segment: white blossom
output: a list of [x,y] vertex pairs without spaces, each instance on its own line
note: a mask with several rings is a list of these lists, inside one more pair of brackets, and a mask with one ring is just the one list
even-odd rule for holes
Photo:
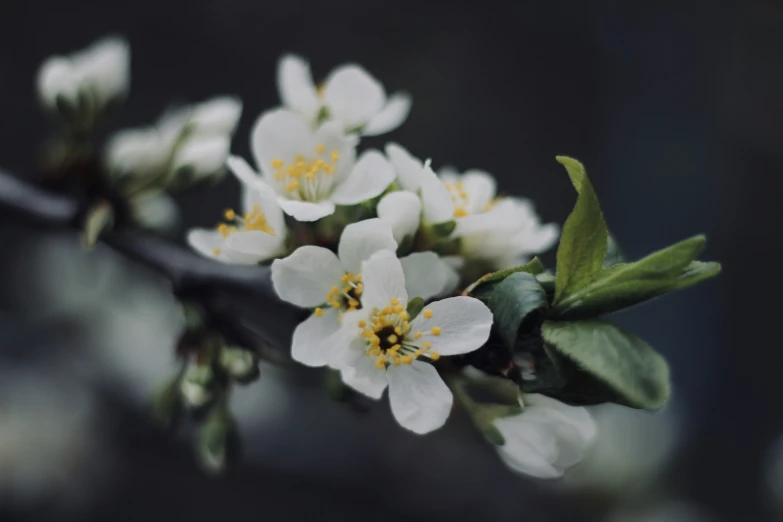
[[384,87],[360,66],[353,64],[342,65],[331,72],[319,87],[313,81],[308,63],[301,57],[294,55],[284,55],[278,65],[277,82],[280,95],[284,106],[301,114],[314,126],[321,123],[323,119],[335,121],[344,132],[360,131],[364,135],[372,136],[389,132],[403,123],[409,113],[411,102],[410,97],[404,93],[396,93],[387,98]]
[[[275,260],[271,268],[273,285],[281,299],[302,307],[317,307],[312,315],[295,329],[292,342],[292,357],[303,364],[310,366],[322,366],[328,363],[328,356],[335,342],[334,336],[340,328],[340,320],[343,314],[358,309],[364,289],[362,263],[378,252],[384,250],[394,253],[397,248],[390,226],[377,218],[348,225],[342,233],[336,254],[326,248],[309,245],[300,247],[287,258]],[[442,259],[432,252],[417,252],[400,260],[404,270],[409,293],[427,299],[452,292],[456,287],[453,271]]]
[[253,176],[252,169],[242,161],[231,162],[231,169],[242,182],[243,197],[240,214],[229,208],[223,215],[227,222],[219,224],[215,229],[205,229],[199,228],[190,230],[187,237],[189,245],[202,255],[230,264],[255,264],[284,254],[288,232],[284,219],[283,213],[278,204],[274,193],[269,187],[259,182],[253,183],[247,181],[247,176]]
[[69,106],[70,110],[77,112],[84,117],[90,117],[103,111],[109,103],[125,97],[129,88],[130,51],[127,42],[122,39],[112,37],[103,39],[83,50],[67,56],[53,56],[46,60],[39,69],[37,84],[39,96],[44,106],[52,110],[58,110],[58,99]]
[[334,213],[336,205],[354,205],[381,194],[394,179],[393,168],[379,151],[367,150],[356,160],[356,136],[344,135],[341,129],[333,122],[326,123],[314,130],[300,114],[284,109],[277,109],[262,114],[254,126],[251,137],[251,147],[261,174],[260,178],[277,192],[279,203],[285,213],[300,221],[314,221]]
[[126,193],[149,189],[173,188],[221,174],[229,154],[231,137],[241,114],[242,104],[238,99],[222,95],[202,103],[166,112],[154,126],[120,131],[111,138],[105,150],[105,163],[110,174]]
[[[427,165],[400,146],[392,143],[386,146],[386,153],[394,167],[401,188],[411,194],[389,193],[380,201],[378,209],[378,216],[391,224],[397,237],[415,234],[419,224],[412,216],[417,216],[419,205],[422,223],[436,224],[452,220],[457,224],[450,238],[460,240],[460,255],[468,261],[483,261],[493,269],[500,269],[521,264],[531,255],[547,250],[556,242],[560,228],[555,224],[542,225],[529,200],[512,197],[496,198],[496,182],[492,176],[480,170],[470,170],[461,175],[450,169],[441,169],[437,177]],[[419,194],[420,202],[416,203],[411,195]]]
[[537,394],[524,395],[524,410],[518,415],[496,418],[493,423],[505,440],[504,444],[496,448],[504,462],[514,471],[540,478],[560,478],[568,468],[580,462],[585,451],[596,437],[596,425],[585,408],[566,405],[552,398]]
[[341,328],[333,342],[330,359],[333,366],[340,368],[343,382],[371,398],[379,399],[388,385],[391,408],[396,419],[403,427],[420,434],[435,430],[444,424],[452,407],[453,397],[434,366],[424,360],[436,361],[441,357],[468,353],[481,347],[488,338],[492,323],[492,313],[480,300],[465,296],[453,297],[430,303],[412,320],[406,310],[409,295],[402,263],[390,250],[376,252],[362,267],[364,290],[361,296],[362,308],[344,314]]

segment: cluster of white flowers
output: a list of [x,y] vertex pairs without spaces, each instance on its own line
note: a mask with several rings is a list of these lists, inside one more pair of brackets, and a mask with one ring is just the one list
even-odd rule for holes
[[[560,232],[555,224],[542,225],[529,200],[498,195],[494,177],[478,169],[460,173],[444,167],[436,173],[428,161],[422,161],[397,144],[388,143],[383,150],[356,151],[361,138],[390,132],[406,120],[412,103],[406,93],[387,94],[379,82],[358,65],[342,65],[330,73],[322,83],[314,82],[306,60],[289,54],[279,61],[277,83],[283,105],[260,114],[249,136],[254,165],[229,153],[231,137],[241,114],[241,102],[227,96],[165,114],[155,126],[116,133],[106,148],[105,167],[119,192],[158,217],[174,213],[164,191],[220,175],[226,165],[243,186],[240,210],[227,209],[216,228],[189,230],[187,241],[200,254],[228,264],[271,263],[271,281],[281,299],[313,311],[293,332],[292,357],[307,366],[327,366],[338,372],[346,386],[377,400],[387,387],[392,411],[400,425],[422,435],[444,425],[454,401],[449,384],[441,378],[440,368],[458,368],[447,359],[480,349],[490,336],[494,315],[481,300],[454,293],[475,274],[517,265],[554,245]],[[506,442],[500,451],[505,461],[519,471],[542,477],[556,477],[579,459],[596,431],[585,409],[566,406],[546,396],[525,396],[523,413],[493,421]],[[108,40],[68,58],[52,58],[41,70],[38,89],[46,106],[59,113],[100,112],[128,91],[128,46],[119,40]]]

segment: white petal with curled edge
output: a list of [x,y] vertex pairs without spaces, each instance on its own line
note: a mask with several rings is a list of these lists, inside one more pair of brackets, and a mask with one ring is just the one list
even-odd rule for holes
[[343,361],[345,365],[341,369],[341,375],[344,383],[363,394],[374,399],[380,399],[388,383],[385,370],[375,366],[375,359],[366,355],[367,343],[365,339],[355,339],[351,345],[347,356]]
[[361,301],[364,308],[370,309],[387,307],[391,299],[395,298],[399,299],[402,305],[406,306],[408,297],[405,287],[405,279],[401,264],[394,252],[384,250],[376,253],[367,261],[363,263],[361,272],[364,285],[364,290],[361,296]]
[[423,165],[422,161],[412,155],[405,149],[399,145],[394,143],[388,143],[385,147],[385,152],[395,169],[400,186],[405,190],[416,192],[421,185]]
[[238,156],[230,155],[227,159],[227,165],[230,170],[241,183],[246,184],[254,184],[261,179],[260,175],[250,166],[244,158]]
[[258,262],[270,259],[278,256],[284,253],[285,251],[283,242],[279,236],[269,234],[265,232],[256,230],[248,230],[234,232],[227,237],[225,243],[229,257],[236,254],[255,257]]
[[315,120],[320,108],[316,87],[313,81],[309,65],[302,57],[288,53],[279,60],[277,71],[277,88],[283,104],[288,108],[301,113],[311,120]]
[[341,184],[336,187],[330,198],[334,203],[342,205],[353,205],[380,195],[391,183],[395,176],[393,167],[378,150],[367,150],[361,155],[348,176]]
[[324,88],[324,99],[329,109],[331,117],[341,123],[346,131],[365,125],[384,108],[386,101],[386,96],[383,86],[360,66],[353,64],[348,64],[336,68],[325,81]]
[[421,196],[423,208],[423,217],[426,222],[430,224],[436,224],[451,221],[454,217],[454,204],[451,195],[445,186],[428,165],[422,169]]
[[219,96],[198,104],[193,107],[190,122],[193,127],[193,131],[199,134],[212,135],[229,135],[233,133],[239,121],[242,111],[242,103],[239,98],[230,96]]
[[394,238],[398,244],[402,243],[405,237],[412,237],[417,233],[421,218],[421,202],[417,195],[412,192],[406,191],[397,191],[385,195],[380,201],[377,208],[378,217],[382,220],[390,224]]
[[318,367],[326,365],[325,354],[330,347],[331,337],[339,331],[341,325],[338,321],[339,311],[328,307],[320,317],[313,314],[307,319],[298,325],[293,334],[292,343],[292,358],[298,362],[311,367]]
[[417,252],[400,259],[405,277],[406,289],[409,296],[414,297],[420,297],[425,300],[441,295],[447,284],[449,275],[447,271],[452,270],[441,259],[438,255],[432,252]]
[[411,103],[411,97],[406,93],[396,93],[391,95],[383,109],[371,119],[363,129],[362,134],[366,136],[376,136],[390,131],[401,125],[407,118],[410,111]]
[[[432,349],[442,355],[455,355],[471,352],[481,347],[488,340],[493,320],[492,314],[487,306],[477,299],[465,296],[457,296],[434,302],[426,306],[432,313],[431,318],[426,318],[424,312],[420,313],[411,323],[411,330],[415,332],[422,331],[421,341],[428,341],[432,343]],[[440,327],[441,331],[437,336],[428,333],[435,326]]]
[[298,221],[307,222],[312,222],[327,216],[333,214],[335,210],[335,206],[333,202],[329,201],[311,202],[292,200],[282,197],[278,197],[277,202],[284,212]]
[[187,241],[190,246],[200,254],[206,257],[227,263],[252,265],[257,263],[257,259],[251,256],[244,258],[240,255],[229,257],[228,250],[225,246],[225,242],[220,233],[215,230],[207,229],[191,229],[187,235]]
[[301,114],[285,109],[273,109],[262,114],[255,124],[251,132],[251,148],[257,165],[268,180],[270,184],[274,183],[274,170],[272,166],[272,161],[277,159],[282,160],[286,165],[292,163],[298,154],[307,157],[315,153],[316,145],[314,135],[309,123]]
[[283,259],[278,259],[273,262],[271,268],[271,277],[273,285],[280,298],[295,305],[302,307],[315,307],[325,302],[327,295],[333,286],[340,284],[340,279],[344,274],[344,269],[336,255],[326,248],[308,245],[300,247],[289,256]]
[[463,188],[468,195],[468,200],[467,209],[470,213],[485,212],[496,193],[496,183],[494,178],[487,173],[479,170],[470,170],[465,172],[461,179]]
[[392,234],[391,225],[377,218],[373,218],[348,225],[342,233],[338,247],[338,255],[346,272],[358,274],[362,267],[362,262],[368,260],[372,255],[381,250],[396,251],[397,245]]
[[73,62],[80,75],[91,87],[101,103],[105,103],[111,100],[125,95],[129,89],[130,79],[130,51],[128,43],[123,38],[109,37],[98,41],[86,49],[73,55]]
[[411,365],[388,366],[387,375],[389,382],[389,396],[392,413],[401,426],[418,434],[424,434],[439,428],[444,424],[448,417],[453,404],[453,397],[451,392],[432,365],[419,361],[413,361]]

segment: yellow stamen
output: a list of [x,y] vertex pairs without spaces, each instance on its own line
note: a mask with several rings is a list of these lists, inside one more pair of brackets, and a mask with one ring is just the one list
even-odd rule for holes
[[439,336],[441,333],[441,328],[437,326],[435,326],[431,328],[431,334],[434,336]]
[[422,313],[423,316],[428,319],[433,317],[433,311],[430,309],[425,309]]
[[229,221],[234,221],[232,220],[236,219],[236,214],[234,210],[232,209],[227,209],[224,214],[225,219]]
[[436,361],[440,358],[440,354],[437,352],[433,351],[429,353],[431,360]]
[[213,249],[213,254],[216,255],[216,256],[221,254],[221,249],[216,247],[214,248]]
[[319,307],[315,309],[314,314],[318,317],[322,317],[324,314],[324,312],[322,308]]

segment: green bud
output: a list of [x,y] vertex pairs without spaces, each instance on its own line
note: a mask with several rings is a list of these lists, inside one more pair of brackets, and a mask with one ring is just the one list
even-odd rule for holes
[[255,353],[248,350],[232,347],[226,347],[221,351],[220,358],[220,365],[229,375],[238,381],[243,383],[255,380],[259,374],[258,359]]
[[192,365],[186,372],[182,380],[180,387],[181,393],[187,404],[193,407],[201,407],[208,403],[213,397],[212,385],[214,384],[214,373],[209,366],[202,366]]

